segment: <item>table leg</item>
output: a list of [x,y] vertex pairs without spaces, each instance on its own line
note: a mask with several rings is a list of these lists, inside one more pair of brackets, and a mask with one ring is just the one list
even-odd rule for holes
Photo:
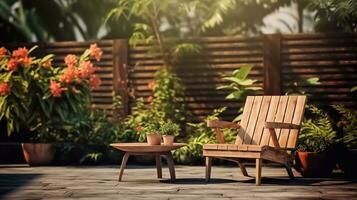
[[160,153],[155,153],[156,166],[157,170],[157,174],[158,178],[162,178],[162,173],[161,160]]
[[130,155],[128,152],[126,152],[123,157],[119,173],[119,177],[118,181],[121,181],[124,170],[126,166],[127,161]]
[[175,171],[173,157],[171,153],[172,152],[169,152],[164,154],[167,160],[168,165],[171,179],[171,181],[175,181],[176,177],[175,175]]

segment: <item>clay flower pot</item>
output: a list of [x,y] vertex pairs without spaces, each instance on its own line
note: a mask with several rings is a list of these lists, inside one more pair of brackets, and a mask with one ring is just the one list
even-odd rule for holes
[[157,133],[152,133],[154,134],[147,134],[147,143],[150,145],[160,145],[161,143],[161,135]]
[[325,153],[307,152],[297,152],[297,162],[299,166],[301,172],[303,176],[308,177],[323,177],[330,176],[332,172],[334,164],[330,160],[329,156]]
[[47,143],[22,143],[23,154],[26,161],[30,166],[36,166],[49,165],[52,161],[54,157],[55,152],[54,149],[51,144]]
[[163,138],[163,144],[166,145],[173,145],[174,141],[174,135],[164,135]]

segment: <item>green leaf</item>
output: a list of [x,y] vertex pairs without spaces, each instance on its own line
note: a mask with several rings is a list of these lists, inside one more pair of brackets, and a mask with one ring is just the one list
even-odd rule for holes
[[230,85],[222,85],[224,86],[220,86],[215,89],[221,90],[219,89],[232,89],[234,88]]
[[28,52],[28,54],[29,54],[37,48],[38,48],[38,45],[36,45],[32,47]]
[[44,62],[54,57],[54,54],[50,54],[48,55],[47,55],[41,59],[41,62]]
[[262,88],[260,87],[247,87],[244,89],[249,90],[254,90],[255,91],[262,90]]
[[7,133],[9,137],[11,133],[12,133],[14,129],[13,120],[9,118],[7,120]]
[[48,118],[52,117],[50,115],[50,113],[46,105],[45,106],[45,101],[42,101],[42,99],[40,95],[38,93],[37,95],[38,101],[40,104],[41,110],[42,108],[42,113],[45,114],[46,117]]
[[90,50],[88,49],[87,48],[83,54],[82,54],[80,58],[80,62],[83,61],[87,60],[90,54]]
[[241,121],[242,117],[242,114],[239,115],[233,119],[233,122],[237,122]]
[[226,96],[226,99],[237,99],[238,100],[242,98],[245,92],[243,91],[235,91]]
[[234,76],[238,78],[238,79],[245,80],[249,74],[251,70],[254,67],[251,65],[245,65],[243,66],[239,69],[239,70]]
[[250,79],[244,80],[234,77],[225,77],[222,79],[227,80],[237,83],[238,85],[247,86],[254,84],[256,81],[257,80],[252,80]]
[[58,114],[63,122],[64,121],[66,120],[66,119],[61,107],[59,106],[55,106],[55,109],[54,109]]
[[357,86],[353,86],[355,87],[352,87],[350,91],[352,92],[357,91]]
[[312,77],[314,78],[309,78],[305,80],[308,84],[314,85],[318,85],[322,83],[319,82],[319,78],[317,77]]

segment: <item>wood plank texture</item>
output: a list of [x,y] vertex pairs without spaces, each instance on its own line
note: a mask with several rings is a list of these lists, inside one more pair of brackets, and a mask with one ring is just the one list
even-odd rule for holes
[[350,90],[354,85],[357,85],[357,57],[357,34],[339,34],[309,34],[287,35],[282,35],[281,40],[281,64],[282,72],[281,77],[282,83],[282,93],[298,89],[292,83],[299,82],[304,79],[314,77],[319,77],[321,84],[306,87],[301,84],[297,87],[301,90],[307,91],[311,94],[315,94],[310,97],[308,102],[321,105],[338,104],[343,104],[357,110],[356,98],[356,94],[351,93]]
[[[302,121],[304,116],[305,107],[307,99],[306,96],[299,96],[297,100],[294,117],[293,116],[292,123],[295,124],[301,124]],[[286,147],[287,148],[295,148],[299,132],[299,130],[295,129],[291,129]]]
[[241,127],[237,136],[235,144],[243,144],[245,135],[246,135],[247,131],[247,127],[249,122],[249,118],[252,110],[254,101],[254,97],[252,96],[248,96],[246,99],[246,101],[243,112],[242,116],[242,120],[240,124],[240,128]]

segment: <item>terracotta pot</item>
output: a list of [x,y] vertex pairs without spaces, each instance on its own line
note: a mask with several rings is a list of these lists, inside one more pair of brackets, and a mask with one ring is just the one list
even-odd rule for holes
[[150,145],[160,145],[161,143],[161,135],[157,133],[153,133],[155,134],[148,134],[147,137],[147,143]]
[[55,153],[54,149],[51,144],[47,143],[22,143],[23,154],[26,161],[30,166],[34,166],[49,165],[53,159]]
[[163,144],[166,145],[173,145],[174,141],[174,135],[164,135],[163,138]]
[[325,177],[331,175],[334,166],[334,162],[330,160],[329,156],[325,153],[307,152],[297,152],[296,160],[301,172],[303,176],[308,177]]

